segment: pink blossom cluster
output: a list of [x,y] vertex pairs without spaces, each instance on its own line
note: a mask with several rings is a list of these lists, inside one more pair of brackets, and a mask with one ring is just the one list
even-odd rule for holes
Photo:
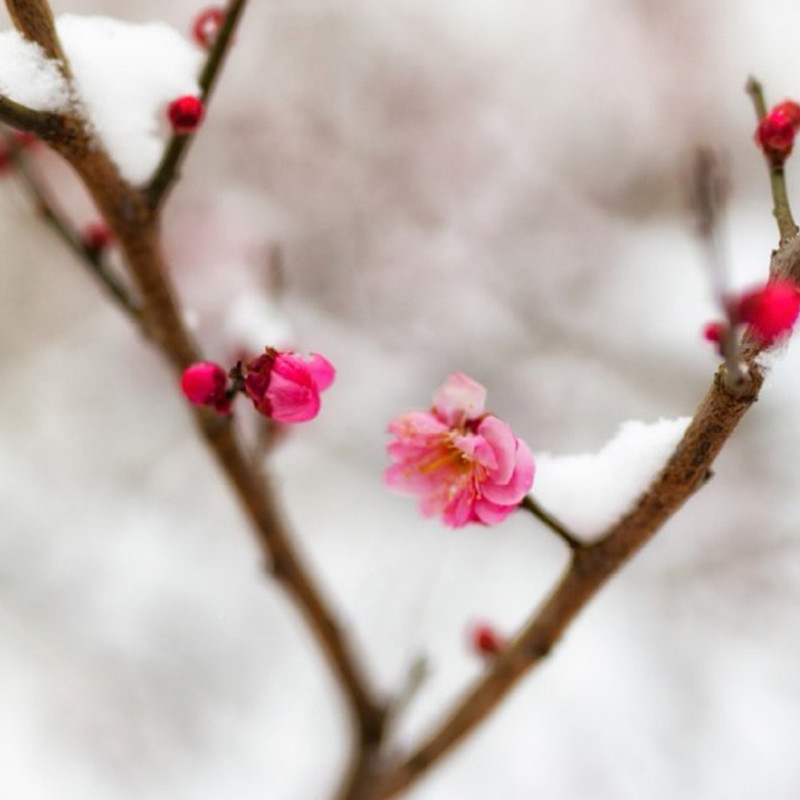
[[[787,280],[773,279],[765,284],[729,298],[726,305],[729,321],[734,328],[746,325],[753,336],[764,346],[771,346],[791,332],[800,312],[800,290],[794,282]],[[728,330],[728,324],[721,322],[711,322],[704,327],[704,337],[720,347]]]
[[420,497],[421,512],[426,516],[441,515],[445,525],[456,528],[472,523],[493,524],[500,522],[516,509],[532,486],[534,474],[534,461],[527,444],[515,436],[510,426],[493,415],[485,413],[486,391],[482,385],[462,373],[453,373],[435,394],[431,411],[413,411],[397,417],[387,428],[394,438],[387,446],[392,464],[384,474],[388,486]]
[[320,409],[320,394],[334,382],[335,370],[328,360],[318,354],[313,354],[306,360],[292,352],[267,348],[264,353],[245,364],[238,363],[230,372],[214,362],[199,362],[188,367],[181,377],[181,389],[190,402],[207,407],[223,414],[228,413],[234,398],[240,393],[247,395],[259,413],[277,422],[288,423],[305,422],[316,417]]

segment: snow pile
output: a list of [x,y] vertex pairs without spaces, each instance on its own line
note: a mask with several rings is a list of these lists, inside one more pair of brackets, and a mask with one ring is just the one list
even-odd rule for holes
[[148,178],[158,163],[170,132],[165,111],[169,102],[182,95],[199,93],[198,76],[204,54],[186,38],[165,23],[134,24],[100,16],[89,16],[61,15],[55,23],[74,76],[76,92],[85,104],[89,119],[125,178],[133,182],[142,182]]
[[631,508],[636,499],[661,470],[683,435],[690,421],[687,416],[673,420],[661,419],[654,423],[627,421],[621,425],[616,435],[598,453],[567,456],[555,456],[541,452],[536,456],[537,467],[533,495],[546,508],[577,534],[586,537],[599,535]]
[[62,111],[66,109],[70,100],[69,87],[60,72],[56,62],[48,58],[41,47],[28,41],[16,30],[0,31],[0,93],[14,101],[37,110],[48,111]]

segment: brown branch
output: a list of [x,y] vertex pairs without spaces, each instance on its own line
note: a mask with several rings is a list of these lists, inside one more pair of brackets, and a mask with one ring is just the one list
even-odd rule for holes
[[[193,412],[200,433],[235,492],[250,522],[268,567],[302,613],[346,699],[357,734],[358,752],[375,750],[383,737],[385,710],[374,692],[355,652],[296,549],[279,514],[268,481],[256,471],[237,438],[231,417],[221,417],[200,408]],[[159,217],[151,196],[126,182],[102,146],[89,133],[81,120],[59,116],[56,131],[40,134],[71,163],[115,235],[141,298],[144,322],[151,339],[179,375],[190,364],[205,359],[183,323],[161,251]],[[231,0],[228,18],[201,79],[205,97],[211,91],[245,0]],[[0,101],[0,118],[16,127],[39,134],[40,116],[9,101],[4,106]],[[19,10],[19,25],[28,25],[24,13],[28,5],[43,27],[50,8],[44,0],[7,0],[8,6]],[[160,189],[160,199],[169,181]]]
[[47,141],[63,138],[67,121],[65,117],[56,113],[33,110],[4,96],[0,95],[0,121],[16,129],[31,133]]
[[[232,420],[197,408],[195,418],[199,431],[236,494],[250,522],[269,569],[301,611],[347,701],[356,730],[359,750],[375,749],[382,738],[385,713],[354,651],[294,545],[278,511],[267,480],[259,475],[236,436]],[[56,144],[86,185],[98,208],[114,232],[141,298],[145,324],[153,342],[172,365],[178,375],[190,364],[205,359],[182,321],[161,252],[158,216],[143,192],[125,182],[108,156],[76,122],[68,139]]]
[[[798,227],[794,220],[786,188],[784,164],[767,158],[769,169],[770,185],[773,202],[773,214],[778,227],[781,244],[798,235]],[[761,83],[751,76],[746,83],[746,91],[751,97],[758,121],[762,119],[768,113]]]
[[56,32],[52,13],[49,4],[46,0],[6,0],[6,5],[14,25],[26,38],[42,47],[48,58],[56,60],[64,76],[68,78],[70,74],[69,66]]
[[[663,469],[630,511],[595,543],[573,551],[571,564],[554,590],[513,641],[493,662],[488,673],[467,690],[443,719],[405,759],[375,775],[369,776],[352,797],[379,800],[394,797],[418,781],[493,712],[514,686],[548,655],[572,622],[609,579],[628,562],[707,480],[715,459],[745,413],[757,399],[765,376],[757,360],[764,346],[746,335],[742,355],[749,380],[744,388],[737,390],[728,385],[724,366],[720,368],[680,442]],[[800,281],[800,237],[785,237],[781,230],[781,244],[770,260],[770,275]]]
[[[244,11],[247,0],[229,0],[223,21],[209,54],[199,79],[201,91],[200,97],[206,110],[212,93],[233,40],[240,19]],[[146,191],[151,207],[156,208],[161,204],[179,176],[179,170],[194,136],[177,134],[172,137],[165,150],[162,159],[148,185]]]
[[142,311],[124,286],[108,267],[102,252],[92,250],[86,246],[82,238],[51,196],[48,188],[13,137],[5,134],[5,140],[15,168],[15,176],[28,195],[41,218],[72,252],[107,293],[111,300],[129,317],[138,325],[142,325]]
[[537,518],[564,542],[573,551],[585,548],[587,546],[571,533],[568,528],[555,517],[544,509],[531,495],[526,495],[520,504],[520,508],[527,511]]
[[392,798],[416,781],[487,717],[520,680],[551,651],[571,622],[616,571],[620,569],[704,483],[713,461],[747,409],[755,402],[763,379],[753,351],[750,355],[751,393],[743,398],[727,390],[721,371],[716,376],[679,445],[658,477],[639,499],[634,508],[596,543],[574,551],[571,565],[556,588],[507,649],[496,658],[488,674],[467,691],[436,729],[408,757],[379,780],[371,798]]
[[749,376],[741,361],[740,344],[729,298],[727,268],[722,244],[721,223],[727,198],[729,183],[728,177],[714,151],[707,148],[699,148],[695,154],[691,178],[691,206],[696,218],[697,231],[704,248],[715,299],[727,322],[720,342],[721,352],[725,360],[725,379],[730,390],[734,392],[748,392]]

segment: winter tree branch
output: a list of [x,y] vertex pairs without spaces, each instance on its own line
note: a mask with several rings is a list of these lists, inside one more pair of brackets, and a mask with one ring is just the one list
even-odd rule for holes
[[[222,23],[199,79],[201,91],[200,100],[207,106],[228,52],[232,44],[239,21],[245,9],[247,0],[229,0]],[[179,171],[193,137],[189,135],[175,134],[171,139],[157,168],[146,190],[149,202],[154,209],[161,204],[179,176]]]
[[[784,164],[768,160],[770,184],[773,201],[773,214],[779,230],[781,244],[787,241],[798,233],[798,228],[793,218],[786,188]],[[768,113],[761,83],[751,76],[746,83],[746,91],[750,95],[758,122]]]
[[[751,336],[746,336],[742,356],[749,379],[745,391],[732,389],[725,378],[725,366],[720,367],[679,444],[660,473],[623,518],[609,528],[595,543],[573,550],[570,564],[557,586],[504,651],[494,659],[486,674],[467,690],[429,734],[398,763],[375,772],[351,787],[350,800],[384,800],[398,795],[423,777],[491,714],[519,681],[549,654],[573,621],[613,575],[637,553],[706,481],[714,461],[746,412],[757,400],[765,374],[757,361],[765,347]],[[771,258],[770,273],[771,278],[788,278],[800,284],[800,236],[787,236],[788,228],[780,229],[781,243]]]
[[105,290],[112,301],[137,325],[142,324],[142,311],[127,289],[109,268],[103,250],[94,250],[86,245],[81,236],[58,206],[45,183],[29,160],[22,148],[17,144],[13,136],[5,135],[5,142],[14,164],[16,177],[28,195],[41,218],[73,253]]
[[[199,431],[238,498],[251,525],[269,570],[300,610],[342,690],[356,730],[359,753],[377,746],[382,739],[385,712],[336,616],[321,593],[292,540],[279,511],[267,478],[258,474],[237,437],[230,417],[221,417],[203,409],[194,409],[194,417]],[[178,145],[158,183],[155,195],[125,182],[113,161],[80,119],[63,118],[58,134],[44,137],[67,159],[82,180],[109,226],[114,232],[141,299],[143,319],[152,341],[179,375],[189,365],[204,358],[184,324],[161,250],[158,208],[167,188],[177,174],[176,169],[187,143]],[[6,0],[13,17],[24,33],[50,52],[61,53],[47,3]],[[217,53],[212,53],[202,79],[205,96],[213,86],[237,20],[244,6],[244,0],[231,0],[226,34],[219,36]],[[0,119],[36,133],[37,118],[29,120],[11,104],[7,106],[20,118],[15,122],[9,113]]]

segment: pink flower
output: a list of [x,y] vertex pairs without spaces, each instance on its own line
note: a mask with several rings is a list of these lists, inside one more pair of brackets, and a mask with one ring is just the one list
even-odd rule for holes
[[422,514],[429,516],[441,514],[445,524],[451,527],[461,527],[471,522],[494,524],[502,521],[516,508],[532,486],[534,473],[533,457],[527,445],[516,437],[508,425],[493,415],[484,413],[486,389],[463,373],[453,373],[436,393],[431,411],[417,411],[402,415],[390,423],[388,430],[396,438],[388,444],[388,452],[393,464],[385,473],[388,486],[420,497]]
[[230,410],[231,399],[227,391],[228,376],[224,369],[218,364],[211,362],[200,362],[190,365],[183,373],[181,379],[181,390],[188,400],[193,404],[206,406],[214,409],[220,413],[226,413]]
[[278,422],[295,423],[311,420],[318,414],[320,407],[320,393],[331,385],[335,377],[335,369],[323,356],[313,353],[308,361],[291,352],[281,352],[268,348],[265,353],[249,362],[245,369],[244,390],[260,413]]
[[793,282],[785,280],[773,280],[758,288],[743,293],[734,303],[733,312],[737,322],[748,324],[753,332],[764,344],[769,345],[790,332],[800,312],[800,291]]

